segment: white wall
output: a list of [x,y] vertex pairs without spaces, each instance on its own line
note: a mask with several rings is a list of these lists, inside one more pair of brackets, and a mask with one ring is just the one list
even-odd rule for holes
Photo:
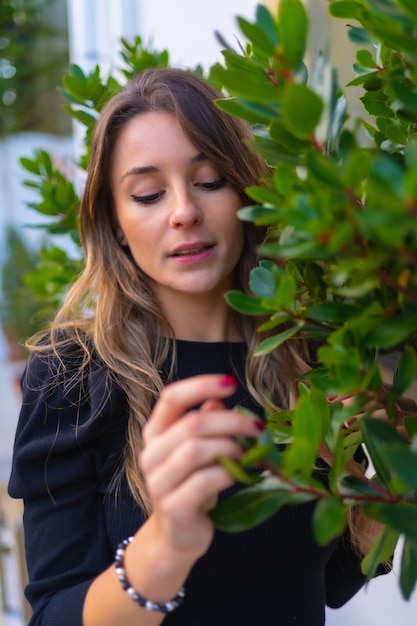
[[200,62],[206,69],[213,63],[222,59],[220,51],[222,47],[215,37],[215,31],[219,31],[224,38],[234,47],[236,47],[236,37],[243,39],[236,22],[236,16],[254,19],[257,2],[253,0],[210,0],[206,3],[190,0],[175,1],[171,0],[144,0],[142,4],[143,32],[147,37],[152,36],[156,48],[162,47],[170,50],[172,62],[177,65],[194,66]]
[[87,69],[98,63],[105,68],[110,66],[119,65],[119,40],[122,35],[130,39],[135,35],[140,35],[145,45],[151,41],[155,50],[169,49],[172,64],[193,67],[200,62],[205,68],[221,58],[220,48],[213,31],[218,30],[229,42],[234,43],[234,38],[239,34],[235,19],[237,15],[249,18],[254,18],[257,2],[253,0],[211,0],[207,3],[202,3],[195,0],[68,0],[68,19],[70,31],[70,45],[72,62],[78,63]]

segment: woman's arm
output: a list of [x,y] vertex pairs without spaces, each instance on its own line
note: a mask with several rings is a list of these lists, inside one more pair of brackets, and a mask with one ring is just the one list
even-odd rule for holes
[[[213,505],[219,492],[234,483],[232,477],[217,461],[219,454],[237,458],[243,452],[235,437],[257,437],[261,426],[246,414],[223,409],[222,400],[235,390],[234,380],[220,375],[204,375],[174,383],[165,388],[144,431],[144,449],[141,456],[141,462],[154,512],[136,534],[133,542],[127,547],[125,555],[125,570],[131,586],[152,602],[165,603],[177,595],[195,561],[206,552],[212,540],[214,528],[206,513]],[[138,606],[123,589],[116,575],[115,568],[111,567],[94,581],[87,594],[83,614],[84,626],[156,626],[164,619],[161,613],[149,611]]]
[[65,372],[53,359],[36,356],[30,359],[23,383],[23,400],[16,436],[9,490],[10,496],[24,499],[24,517],[25,545],[29,579],[26,595],[33,609],[32,626],[82,626],[81,613],[86,592],[93,579],[113,561],[113,552],[108,539],[103,502],[107,487],[106,476],[112,473],[122,451],[127,420],[127,405],[123,393],[114,385],[107,385],[105,370],[98,365],[82,378],[75,378],[79,369],[80,361],[72,350]]

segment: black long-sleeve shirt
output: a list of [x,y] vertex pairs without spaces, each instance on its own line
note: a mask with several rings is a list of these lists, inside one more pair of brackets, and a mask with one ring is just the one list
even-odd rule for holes
[[[132,498],[124,477],[116,494],[110,489],[111,479],[121,459],[126,436],[128,413],[127,399],[119,386],[110,380],[104,367],[98,363],[92,367],[84,383],[75,384],[69,380],[79,364],[78,355],[64,356],[68,372],[59,374],[50,370],[58,366],[36,356],[30,360],[23,386],[23,402],[17,430],[9,494],[24,499],[24,524],[27,561],[30,581],[25,593],[34,610],[30,626],[81,626],[83,602],[91,582],[113,562],[116,544],[136,531],[144,521],[144,514]],[[253,529],[235,534],[216,531],[212,544],[207,553],[195,563],[185,584],[186,596],[183,604],[163,620],[169,626],[323,626],[325,619],[325,606],[338,607],[351,598],[365,583],[358,559],[347,541],[337,540],[325,547],[319,547],[313,539],[311,521],[315,502],[286,506],[272,517]],[[244,385],[244,363],[247,351],[244,343],[198,343],[179,341],[175,378],[180,379],[203,373],[221,373],[238,375],[238,391],[225,402],[229,409],[239,403],[261,415],[260,407],[254,403]],[[221,494],[222,500],[239,487],[234,487]]]

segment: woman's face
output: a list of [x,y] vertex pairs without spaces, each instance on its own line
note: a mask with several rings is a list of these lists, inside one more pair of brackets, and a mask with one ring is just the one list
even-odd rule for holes
[[244,241],[243,226],[235,214],[242,205],[241,197],[221,175],[214,165],[203,156],[184,134],[175,116],[166,112],[150,112],[135,117],[126,125],[118,139],[112,156],[111,187],[114,199],[119,243],[128,246],[137,264],[151,279],[154,291],[166,312],[178,302],[178,296],[221,297],[231,286],[232,274],[242,252]]

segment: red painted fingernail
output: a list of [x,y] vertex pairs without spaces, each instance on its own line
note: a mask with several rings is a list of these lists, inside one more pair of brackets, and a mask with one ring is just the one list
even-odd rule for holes
[[265,429],[265,424],[263,421],[259,420],[255,420],[254,423],[255,427],[260,431],[264,431]]
[[236,385],[236,379],[234,376],[230,375],[226,375],[222,377],[220,381],[220,385],[223,387],[230,387]]

